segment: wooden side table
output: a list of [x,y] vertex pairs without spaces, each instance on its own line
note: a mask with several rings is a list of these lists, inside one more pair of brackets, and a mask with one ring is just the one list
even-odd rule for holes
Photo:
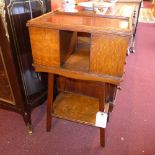
[[[34,62],[34,66],[37,72],[48,72],[48,94],[47,117],[47,131],[51,131],[52,115],[65,119],[95,126],[96,113],[99,111],[109,114],[114,103],[118,86],[121,82],[124,70],[124,66],[126,55],[126,53],[133,30],[132,24],[130,18],[126,17],[115,17],[110,18],[94,15],[90,15],[66,13],[60,13],[52,12],[32,20],[27,23],[29,29]],[[90,39],[87,48],[77,48],[77,32],[81,32],[90,34]],[[105,128],[100,128],[100,142],[103,147],[105,144]]]

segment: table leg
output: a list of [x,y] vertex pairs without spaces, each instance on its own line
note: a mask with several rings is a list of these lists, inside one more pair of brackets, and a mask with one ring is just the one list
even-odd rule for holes
[[53,93],[54,89],[53,91],[54,87],[54,74],[48,73],[48,96],[47,111],[47,131],[50,131],[52,122],[52,115],[53,101]]
[[105,128],[100,128],[100,142],[101,146],[103,146],[104,148],[105,144]]
[[[104,84],[103,87],[101,87],[99,94],[99,111],[104,112],[105,98],[105,88],[106,84]],[[103,146],[104,148],[105,144],[105,128],[100,128],[100,142],[101,146]]]

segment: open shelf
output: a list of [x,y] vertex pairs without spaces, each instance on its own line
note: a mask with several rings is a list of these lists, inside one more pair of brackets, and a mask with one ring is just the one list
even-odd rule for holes
[[[54,102],[53,109],[54,107],[53,114],[53,115],[59,118],[61,118],[72,121],[95,126],[96,114],[99,110],[99,103],[97,99],[95,98],[90,97],[77,94],[68,92],[61,92],[57,97]],[[105,112],[108,112],[109,105],[107,103],[105,107]]]
[[[65,53],[69,53],[69,55],[67,59],[66,59],[61,67],[64,69],[67,69],[71,71],[72,71],[89,72],[90,60],[90,37],[77,37],[77,40],[75,41],[76,45],[71,53],[69,51]],[[61,34],[66,32],[64,31],[62,32],[61,33]],[[66,48],[67,50],[70,48]],[[66,33],[67,34],[70,32]],[[69,42],[68,44],[70,44]]]
[[72,71],[77,71],[88,72],[89,70],[89,61],[90,57],[89,56],[90,54],[89,49],[81,49],[83,48],[79,49],[79,50],[75,52],[71,55],[70,56],[66,61],[62,67],[65,69],[74,70]]

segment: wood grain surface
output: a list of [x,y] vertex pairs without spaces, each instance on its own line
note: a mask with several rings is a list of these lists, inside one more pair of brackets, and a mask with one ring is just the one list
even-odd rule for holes
[[29,28],[31,44],[32,48],[33,60],[35,64],[38,64],[48,66],[55,66],[59,67],[60,65],[60,53],[59,36],[59,32],[58,30],[48,29],[42,28],[32,27],[30,28]]
[[111,75],[113,76],[122,77],[123,73],[124,64],[125,62],[126,52],[128,45],[128,41],[129,41],[128,37],[123,37],[115,35],[105,35],[93,34],[92,36],[91,43],[90,62],[90,71],[94,72],[94,73]]

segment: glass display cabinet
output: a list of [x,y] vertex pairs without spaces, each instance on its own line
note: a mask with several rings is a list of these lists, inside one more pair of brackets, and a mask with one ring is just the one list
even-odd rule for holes
[[50,10],[50,1],[46,0],[0,0],[0,107],[9,110],[14,111],[20,113],[23,117],[27,127],[28,127],[29,132],[32,132],[31,121],[31,113],[34,108],[38,105],[44,102],[46,98],[46,75],[44,74],[36,73],[32,65],[32,58],[31,49],[28,30],[26,26],[26,23],[28,20],[41,15]]

